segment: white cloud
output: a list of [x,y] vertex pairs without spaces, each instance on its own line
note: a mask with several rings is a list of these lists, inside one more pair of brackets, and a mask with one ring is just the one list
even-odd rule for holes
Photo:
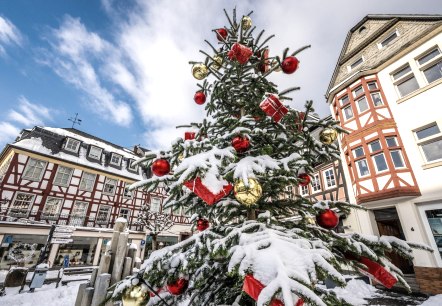
[[2,131],[0,134],[0,147],[3,148],[5,144],[12,141],[19,135],[20,129],[8,122],[0,122],[0,130]]
[[14,24],[7,19],[1,16],[0,17],[0,55],[5,55],[6,53],[4,45],[10,45],[15,44],[21,46],[22,42],[22,36],[19,30],[18,30]]

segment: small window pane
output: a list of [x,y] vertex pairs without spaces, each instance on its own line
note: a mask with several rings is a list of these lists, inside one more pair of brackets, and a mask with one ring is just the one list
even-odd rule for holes
[[365,111],[369,108],[368,105],[365,95],[364,97],[358,100],[357,103],[359,110],[360,114],[361,113]]
[[364,155],[364,152],[362,147],[359,147],[353,150],[354,154],[354,155],[356,158],[360,157]]
[[430,83],[431,83],[441,78],[442,78],[442,61],[438,63],[425,70],[424,69],[424,74],[429,84]]
[[383,171],[388,169],[384,154],[382,153],[377,155],[376,155],[373,157],[375,162],[376,168],[378,172]]
[[57,185],[64,186],[68,186],[70,182],[71,175],[73,171],[73,169],[61,166],[59,166],[54,180],[54,184]]
[[433,135],[440,133],[440,131],[436,123],[433,125],[418,131],[416,131],[416,135],[419,140]]
[[95,147],[91,146],[93,147],[90,148],[89,157],[93,159],[99,160],[101,156],[102,149]]
[[103,189],[103,193],[110,194],[114,194],[116,187],[117,181],[113,179],[106,179]]
[[127,198],[132,198],[132,193],[129,189],[129,187],[125,187],[124,190],[124,197]]
[[325,176],[326,184],[328,188],[336,185],[335,177],[333,169],[329,169],[324,172]]
[[349,99],[348,95],[344,96],[344,97],[340,99],[340,104],[342,105],[346,105],[344,104],[348,103]]
[[119,166],[121,161],[121,156],[116,154],[112,154],[110,163],[115,165]]
[[393,79],[396,80],[397,80],[408,73],[411,72],[411,69],[409,65],[408,65],[405,67],[393,74]]
[[387,139],[386,137],[387,146],[390,147],[395,147],[397,146],[397,142],[396,137],[388,137]]
[[343,110],[344,116],[346,120],[353,118],[354,116],[351,106],[350,105],[346,107]]
[[79,187],[80,190],[92,191],[94,185],[95,179],[95,174],[91,174],[86,172],[84,172],[81,179]]
[[404,167],[404,163],[400,152],[399,150],[395,151],[392,151],[390,152],[393,162],[395,168],[402,168]]
[[426,157],[427,161],[433,161],[437,160],[442,159],[442,139],[439,139],[439,140],[422,145],[422,148]]
[[375,106],[379,106],[383,105],[383,101],[382,101],[380,93],[376,92],[377,93],[372,93],[371,95],[373,102]]
[[119,217],[126,218],[124,219],[129,220],[130,214],[130,210],[126,208],[121,208],[120,210]]
[[161,200],[159,198],[153,197],[151,199],[150,207],[150,211],[155,212],[160,212]]
[[360,58],[354,62],[354,63],[350,65],[350,69],[352,70],[353,69],[359,65],[362,64],[363,60],[362,56],[361,58]]
[[397,85],[398,88],[400,93],[401,97],[405,96],[414,91],[420,88],[414,76]]
[[306,185],[302,186],[301,187],[301,195],[305,195],[308,194],[308,186]]
[[363,93],[363,89],[361,85],[360,87],[359,87],[355,90],[353,91],[354,97],[356,97],[362,94]]
[[80,142],[77,140],[69,138],[68,137],[65,145],[65,149],[72,152],[77,152],[79,147]]
[[398,33],[394,32],[383,41],[381,42],[381,46],[384,47],[391,43],[391,42],[397,38],[397,34]]
[[440,52],[438,48],[435,49],[429,53],[418,60],[419,65],[422,65],[426,63],[440,54]]
[[369,174],[370,173],[368,167],[366,159],[362,159],[357,161],[356,164],[357,165],[360,176],[365,176]]
[[99,210],[97,214],[97,223],[106,223],[108,222],[111,210],[111,207],[107,206],[100,206]]
[[374,141],[369,144],[370,146],[371,152],[375,152],[376,151],[381,150],[381,146],[379,140],[375,140],[377,141]]
[[321,188],[319,175],[317,174],[313,176],[313,179],[311,185],[312,183],[312,188],[314,192],[319,191]]
[[376,82],[369,82],[368,85],[369,90],[375,90],[377,89],[377,85]]

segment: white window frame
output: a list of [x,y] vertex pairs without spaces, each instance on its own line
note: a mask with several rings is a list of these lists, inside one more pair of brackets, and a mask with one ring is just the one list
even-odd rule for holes
[[[365,157],[360,159],[359,159],[355,161],[356,170],[358,174],[359,178],[361,178],[366,177],[370,175],[370,170],[368,164],[367,158]],[[360,171],[359,163],[361,162],[364,161],[367,167],[367,174],[362,175]]]
[[136,165],[134,165],[134,167],[131,166],[134,161],[135,163],[135,160],[133,159],[128,159],[128,166],[127,166],[129,170],[138,172],[138,164]]
[[[376,140],[369,142],[368,145],[369,149],[371,153],[380,151],[381,149],[382,151],[382,143],[381,145],[380,139],[376,139]],[[379,143],[379,149],[377,150],[373,150],[372,145],[372,144],[377,143],[375,142]]]
[[[128,222],[131,216],[131,210],[128,208],[122,207],[121,209],[120,207],[119,216],[120,217],[122,217],[125,218]],[[127,210],[127,217],[123,216],[122,214],[122,210]]]
[[[395,136],[386,136],[385,139],[386,139],[387,147],[390,148],[398,147],[399,146],[398,144],[397,137]],[[394,139],[395,144],[396,145],[392,146],[388,144],[388,139]]]
[[[122,161],[122,155],[116,154],[117,153],[112,153],[110,159],[110,164],[117,166],[120,166]],[[118,158],[118,162],[114,162],[114,157],[117,157]]]
[[[418,208],[422,222],[424,226],[427,237],[431,247],[435,250],[438,250],[438,248],[435,240],[427,217],[425,212],[428,210],[435,210],[442,209],[442,203],[429,203],[431,204],[419,205],[418,204]],[[439,252],[434,252],[434,257],[436,260],[438,267],[442,266],[442,258]]]
[[[345,95],[339,99],[339,102],[340,106],[343,106],[349,103],[350,99],[349,101],[349,97],[347,93],[346,95]],[[346,98],[346,102],[344,104],[343,100],[344,102],[344,98]]]
[[308,185],[304,185],[299,187],[300,193],[302,195],[308,195],[309,193]]
[[[367,81],[367,87],[369,90],[370,91],[374,91],[379,89],[377,83],[378,82],[374,80],[372,81]],[[374,84],[375,86],[375,88],[373,89],[370,88],[370,84]]]
[[319,174],[315,174],[312,176],[313,178],[311,182],[312,189],[312,193],[315,193],[321,191],[321,181],[320,176]]
[[[372,92],[370,93],[371,99],[373,103],[374,107],[379,107],[384,105],[384,101],[383,101],[381,93],[378,91],[376,92]],[[373,96],[375,95],[379,95],[379,96],[381,103],[382,104],[376,105],[376,103],[374,98]]]
[[[155,212],[160,213],[161,211],[161,198],[159,197],[151,196],[150,199],[150,210],[151,212]],[[152,208],[157,207],[155,210]]]
[[[75,169],[59,165],[53,182],[54,185],[66,187],[69,186],[74,170]],[[62,183],[62,179],[66,176],[64,175],[68,175],[68,179],[67,179],[66,183]],[[67,169],[71,172],[69,174],[65,173],[65,169]],[[63,170],[63,174],[62,172]]]
[[[34,181],[41,181],[45,172],[47,164],[47,162],[45,161],[40,160],[32,158],[29,158],[26,165],[26,168],[24,169],[22,178],[27,180]],[[38,163],[42,163],[42,166],[37,168],[39,169],[40,169],[40,174],[39,172],[38,177],[34,177],[35,171],[37,167]],[[33,167],[32,174],[31,176],[28,175],[28,171],[31,171],[31,167]]]
[[[325,189],[328,189],[336,187],[337,185],[335,172],[333,167],[332,167],[323,171],[323,175],[325,183]],[[327,173],[330,172],[333,178],[334,179],[330,180],[327,178]],[[333,183],[333,185],[329,185],[329,181],[332,181]]]
[[[421,72],[421,74],[427,85],[442,79],[442,77],[439,78],[435,80],[430,83],[427,78],[424,72],[425,71],[429,68],[441,62],[442,62],[442,52],[441,48],[437,45],[436,45],[431,48],[427,50],[420,55],[415,58],[415,61],[417,66]],[[435,57],[422,64],[419,63],[419,59],[420,60],[431,53],[437,49],[440,53]]]
[[[88,191],[92,191],[95,183],[96,178],[96,174],[91,173],[87,172],[83,172],[82,175],[79,185],[79,190]],[[87,183],[86,184],[83,188],[82,185],[84,180],[90,181],[92,182],[90,186],[89,187]],[[92,177],[93,175],[93,179],[85,178],[85,176],[89,176]]]
[[[353,156],[354,158],[358,158],[365,155],[364,148],[362,146],[358,146],[358,147],[352,149]],[[362,155],[358,156],[357,157],[356,151],[359,149],[363,150],[362,151]]]
[[[105,224],[109,222],[111,213],[112,211],[112,206],[108,205],[100,205],[97,211],[96,219],[96,223],[99,224]],[[99,219],[101,211],[104,208],[108,209],[107,210],[107,214],[105,218],[103,219]]]
[[[31,209],[35,200],[36,196],[37,195],[29,193],[23,192],[16,192],[14,196],[13,202],[12,200],[9,210],[9,213],[13,214],[15,216],[20,217],[24,217],[28,216]],[[20,205],[20,208],[15,208],[17,200],[17,199],[19,196],[20,195],[31,196],[32,198],[28,201],[23,201],[23,203],[28,203],[28,205],[27,209],[22,209]],[[14,209],[18,209],[21,211],[17,212],[10,212]],[[23,200],[18,200],[21,201]]]
[[[422,158],[425,164],[429,164],[436,163],[442,161],[442,158],[436,159],[437,160],[428,161],[423,148],[421,147],[424,145],[438,141],[442,141],[442,120],[438,120],[425,125],[413,130],[414,138],[415,136],[416,143],[422,156]],[[421,139],[418,138],[417,133],[418,132],[431,127],[435,125],[436,125],[440,132],[434,135],[431,135]]]
[[[100,161],[103,149],[95,146],[91,145],[89,150],[88,157],[92,159]],[[94,149],[97,152],[93,152]]]
[[[362,93],[365,93],[364,89],[361,83],[359,86],[358,86],[353,90],[352,91],[353,98],[356,98],[362,96]],[[362,92],[358,95],[356,95],[356,91],[359,89],[362,89]]]
[[[405,97],[411,94],[420,88],[420,85],[418,81],[411,65],[407,61],[407,63],[403,65],[397,69],[393,71],[390,75],[392,79],[397,93],[400,98]],[[418,86],[417,88],[403,95],[402,94],[399,89],[399,88],[400,87],[398,86],[413,78],[414,78]],[[397,78],[394,77],[394,75],[403,70],[407,68],[408,67],[411,69],[403,75]]]
[[[58,216],[63,205],[64,200],[63,198],[53,197],[47,197],[42,213],[43,218],[51,218],[57,217],[58,219]],[[48,211],[48,205],[54,206],[56,206],[48,202],[52,200],[57,200],[58,202],[56,207],[53,211],[49,212]]]
[[123,192],[123,197],[126,199],[131,199],[133,198],[133,194],[132,191],[129,190],[129,186],[125,186]]
[[[114,195],[116,191],[118,183],[119,182],[115,179],[109,178],[106,177],[103,186],[103,194],[110,195]],[[113,190],[112,191],[108,191],[106,190],[106,186],[113,186]]]
[[[401,169],[406,168],[404,159],[402,154],[402,150],[398,149],[392,149],[394,150],[390,150],[390,155],[392,162],[393,165],[395,169]],[[394,152],[398,152],[399,154],[400,159],[401,159],[403,167],[402,165],[402,167],[398,166],[396,166],[393,158],[393,154],[392,153]]]
[[[356,107],[357,105],[358,113],[360,114],[370,110],[370,107],[368,103],[367,97],[364,95],[365,96],[361,96],[358,100],[355,101]],[[365,102],[367,106],[368,107],[364,110],[361,110],[359,102],[363,100],[365,100]]]
[[78,153],[81,142],[81,141],[78,140],[73,138],[67,137],[64,145],[64,149],[71,152],[76,153]]
[[[354,113],[351,105],[349,103],[349,105],[342,108],[342,110],[343,116],[346,121],[351,119],[354,118]],[[350,109],[352,113],[352,116],[351,117],[347,117],[347,113],[345,111],[346,109]]]
[[[391,32],[387,35],[380,41],[377,44],[378,48],[381,49],[382,49],[390,45],[396,40],[399,38],[400,34],[398,30],[396,29],[392,32]],[[390,39],[393,35],[396,35],[396,37],[392,40],[387,43],[388,44],[383,45],[384,42]]]
[[[83,201],[75,201],[73,204],[68,224],[71,225],[75,226],[79,226],[78,223],[82,223],[81,224],[82,227],[86,218],[89,205],[89,202]],[[77,211],[79,206],[83,209],[82,214],[80,214],[76,213],[76,209]],[[81,222],[77,222],[80,221],[81,219]]]
[[[380,152],[380,153],[375,154],[371,156],[373,163],[374,164],[376,173],[382,173],[388,171],[389,171],[388,163],[387,162],[384,152]],[[386,167],[387,168],[383,170],[379,170],[376,162],[375,157],[379,156],[382,155],[384,159]]]

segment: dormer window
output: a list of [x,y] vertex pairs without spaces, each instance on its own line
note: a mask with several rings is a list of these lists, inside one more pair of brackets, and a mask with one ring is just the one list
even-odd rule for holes
[[120,166],[121,164],[122,156],[115,153],[112,153],[111,155],[110,164],[117,166]]
[[396,29],[394,32],[389,35],[383,40],[379,43],[378,44],[379,49],[381,49],[387,46],[396,39],[399,35],[398,31]]
[[138,171],[138,165],[133,165],[132,167],[132,163],[136,162],[135,161],[134,159],[128,159],[128,166],[127,166],[129,170],[134,171]]
[[94,146],[90,146],[90,148],[89,152],[88,157],[95,160],[99,160],[101,159],[102,149]]
[[72,138],[67,138],[64,147],[64,149],[71,152],[78,153],[79,148],[80,144],[80,141],[77,140]]

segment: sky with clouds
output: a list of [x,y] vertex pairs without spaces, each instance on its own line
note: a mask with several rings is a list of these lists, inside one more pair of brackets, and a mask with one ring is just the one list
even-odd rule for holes
[[321,117],[330,114],[324,96],[342,45],[349,30],[367,14],[442,14],[441,0],[379,0],[365,1],[343,0],[326,1],[314,0],[257,0],[253,1],[203,0],[39,0],[37,6],[26,0],[0,0],[0,147],[15,139],[21,129],[35,126],[71,127],[69,119],[77,113],[82,120],[79,129],[125,147],[141,144],[149,148],[166,148],[171,141],[184,134],[174,126],[200,121],[204,116],[204,108],[193,102],[197,82],[190,73],[189,60],[205,60],[199,49],[210,51],[203,39],[216,43],[216,37],[211,30],[228,25],[222,9],[230,11],[236,6],[239,16],[254,11],[252,19],[258,30],[264,29],[268,35],[277,35],[269,42],[271,55],[278,55],[287,47],[293,50],[310,43],[312,47],[299,55],[300,69],[293,75],[275,74],[270,77],[281,89],[299,85],[302,90],[292,94],[293,101],[288,104],[296,108],[302,108],[306,100],[313,100],[316,111]]

